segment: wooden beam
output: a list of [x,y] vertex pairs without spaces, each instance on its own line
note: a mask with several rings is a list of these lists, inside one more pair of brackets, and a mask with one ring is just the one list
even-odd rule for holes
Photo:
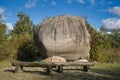
[[12,64],[11,62],[12,66],[21,65],[19,66],[28,67],[47,67],[48,65],[53,67],[54,66],[58,65],[69,66],[87,66],[85,65],[90,66],[92,66],[96,63],[92,62],[12,62]]
[[70,66],[84,66],[89,65],[87,66],[92,66],[96,63],[92,62],[54,62],[53,64],[57,65]]
[[15,62],[11,62],[12,66],[20,65],[22,70],[22,67],[47,67],[48,65],[51,66],[57,66],[51,62],[52,63],[48,62],[50,63],[47,63],[43,62],[45,63],[41,62],[21,62],[17,61]]

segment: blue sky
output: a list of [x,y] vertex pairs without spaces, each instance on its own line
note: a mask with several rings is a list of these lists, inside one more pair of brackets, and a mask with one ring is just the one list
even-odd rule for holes
[[51,16],[55,16],[67,14],[78,16],[87,16],[87,21],[96,29],[97,29],[102,26],[104,26],[106,28],[111,29],[116,28],[120,28],[120,0],[0,0],[0,14],[4,15],[3,16],[3,20],[5,20],[8,27],[8,29],[13,29],[13,27],[18,19],[17,15],[18,13],[18,12],[22,11],[28,15],[29,15],[31,20],[32,20],[34,24],[36,24],[40,23],[43,19],[43,18]]

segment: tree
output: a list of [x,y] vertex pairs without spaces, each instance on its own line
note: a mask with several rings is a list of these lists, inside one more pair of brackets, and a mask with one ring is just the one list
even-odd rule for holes
[[114,29],[112,32],[112,47],[116,48],[120,48],[120,29]]
[[7,41],[6,42],[7,38],[6,31],[7,27],[2,19],[2,15],[0,15],[0,61],[7,58],[8,55],[6,51],[5,53],[5,49],[8,47],[4,46]]
[[12,56],[13,58],[19,60],[26,61],[30,61],[35,59],[38,58],[38,52],[36,47],[33,41],[32,34],[33,36],[33,28],[34,26],[32,22],[29,17],[29,16],[22,12],[19,12],[17,16],[19,17],[17,18],[19,18],[14,27],[14,28],[11,33],[12,37],[10,42],[11,42],[13,46],[11,50],[14,50],[10,52],[12,53]]
[[32,22],[29,17],[29,16],[22,12],[19,12],[17,16],[18,16],[19,19],[16,23],[14,27],[14,31],[13,29],[12,34],[17,35],[22,35],[26,33],[27,33],[31,35],[33,31],[31,30],[33,30],[33,26],[34,26]]
[[3,23],[2,19],[2,15],[0,15],[0,44],[2,44],[2,42],[6,40],[6,32],[7,26]]
[[86,20],[86,26],[90,35],[91,35],[90,48],[91,46],[90,55],[91,60],[97,60],[97,56],[98,58],[97,54],[99,51],[99,47],[97,45],[98,37],[97,32]]
[[104,42],[105,40],[104,36],[100,33],[102,32],[99,32],[96,30],[86,21],[86,26],[91,36],[90,47],[91,47],[90,54],[90,59],[92,60],[99,61],[100,54],[102,53],[102,50],[105,44]]

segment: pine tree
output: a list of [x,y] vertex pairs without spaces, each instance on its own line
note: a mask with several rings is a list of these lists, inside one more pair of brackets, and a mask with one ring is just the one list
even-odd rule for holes
[[16,23],[14,27],[14,30],[12,32],[13,35],[22,35],[26,34],[26,33],[31,35],[33,31],[31,30],[33,30],[33,26],[34,26],[31,20],[30,20],[29,16],[22,12],[19,12],[17,16],[18,16],[19,19]]

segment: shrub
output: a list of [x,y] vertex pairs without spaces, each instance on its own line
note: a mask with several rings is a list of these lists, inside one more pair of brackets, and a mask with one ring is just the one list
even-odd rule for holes
[[102,52],[99,56],[99,62],[108,63],[120,63],[120,54],[119,50],[120,52],[120,48],[116,49],[117,48],[110,48],[108,49],[103,49]]
[[24,42],[19,46],[17,55],[17,59],[23,61],[33,61],[39,58],[40,56],[36,47],[33,41],[31,40],[27,40],[29,41]]

